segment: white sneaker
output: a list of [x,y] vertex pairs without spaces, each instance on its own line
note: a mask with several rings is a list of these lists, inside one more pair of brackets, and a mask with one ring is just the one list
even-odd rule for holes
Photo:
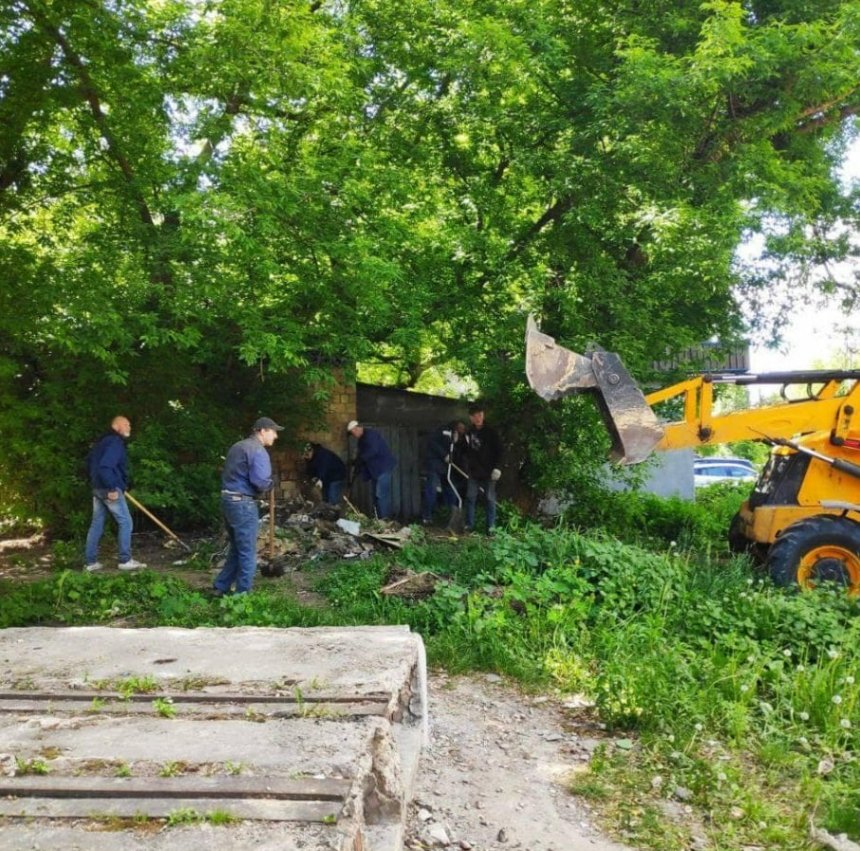
[[118,570],[128,571],[140,569],[145,568],[146,564],[140,562],[132,558],[127,561],[118,564]]
[[104,565],[99,561],[93,563],[85,565],[85,572],[95,572],[103,569]]

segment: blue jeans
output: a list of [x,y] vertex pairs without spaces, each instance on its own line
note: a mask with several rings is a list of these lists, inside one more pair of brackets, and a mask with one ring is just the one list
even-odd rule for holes
[[346,483],[342,480],[338,481],[334,481],[323,485],[323,501],[331,505],[336,505],[340,502],[344,489]]
[[118,525],[118,562],[123,563],[131,559],[131,549],[132,519],[123,492],[119,490],[119,496],[115,501],[107,498],[108,490],[104,489],[94,489],[92,501],[93,510],[91,524],[86,538],[85,555],[85,564],[94,564],[98,559],[98,553],[99,543],[103,533],[106,517],[109,512]]
[[392,485],[393,471],[389,471],[372,480],[374,501],[374,505],[378,519],[386,519],[391,516],[392,506]]
[[496,519],[496,482],[488,479],[484,480],[469,479],[467,484],[466,505],[466,525],[469,529],[474,527],[476,504],[480,487],[483,489],[486,500],[486,515],[488,532],[494,528]]
[[224,566],[214,581],[213,587],[223,593],[228,593],[235,582],[236,594],[251,591],[256,569],[256,549],[259,524],[259,512],[256,500],[250,497],[238,497],[222,494],[221,500],[222,514],[226,525],[229,541],[229,547]]
[[424,478],[422,512],[422,520],[431,521],[436,505],[438,491],[441,485],[443,503],[449,507],[457,504],[458,500],[447,479],[438,473],[430,471],[426,473]]

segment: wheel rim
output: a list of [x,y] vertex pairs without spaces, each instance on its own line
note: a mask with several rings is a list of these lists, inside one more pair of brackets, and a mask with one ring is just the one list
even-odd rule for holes
[[834,581],[847,588],[851,595],[860,594],[860,557],[850,549],[834,545],[826,545],[814,548],[803,556],[797,569],[797,578],[799,586],[812,589],[820,581]]

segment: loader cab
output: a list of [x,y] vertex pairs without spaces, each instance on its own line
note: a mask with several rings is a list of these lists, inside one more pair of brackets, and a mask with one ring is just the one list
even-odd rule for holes
[[799,453],[788,453],[784,451],[775,451],[770,456],[749,498],[750,509],[765,505],[795,505],[799,504],[798,495],[810,464],[810,457]]

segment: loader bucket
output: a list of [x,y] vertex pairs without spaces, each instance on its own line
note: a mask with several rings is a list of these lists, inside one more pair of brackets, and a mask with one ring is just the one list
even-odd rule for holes
[[610,458],[619,464],[635,464],[645,460],[662,438],[663,430],[641,391],[616,354],[599,350],[588,355],[580,355],[556,344],[554,339],[538,330],[533,320],[529,317],[526,335],[526,372],[530,385],[540,397],[550,402],[578,392],[591,391],[595,394],[602,419],[612,439]]
[[531,315],[527,321],[526,344],[526,374],[531,387],[544,401],[553,401],[582,390],[595,387],[595,379],[590,358],[578,354],[556,344],[553,338],[539,331]]

